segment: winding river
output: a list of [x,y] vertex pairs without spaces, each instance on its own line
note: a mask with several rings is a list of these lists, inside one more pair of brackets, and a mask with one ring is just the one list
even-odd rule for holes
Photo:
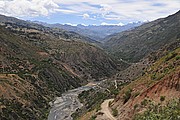
[[92,84],[90,85],[91,84],[84,86],[71,90],[67,91],[68,92],[63,93],[61,97],[57,97],[54,102],[52,102],[50,103],[52,107],[49,114],[48,119],[49,120],[73,120],[73,118],[71,116],[77,109],[82,107],[83,106],[80,102],[78,98],[78,95],[82,92],[90,89],[95,87],[96,85],[97,84]]

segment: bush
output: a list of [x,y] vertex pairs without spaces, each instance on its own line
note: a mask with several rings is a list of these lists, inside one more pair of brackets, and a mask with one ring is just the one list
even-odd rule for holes
[[112,114],[115,118],[118,114],[118,110],[116,109],[112,109]]
[[133,95],[134,98],[138,96],[140,94],[139,90],[137,93],[136,91]]
[[95,115],[94,115],[88,120],[95,120],[97,116]]
[[173,58],[178,54],[176,53],[172,52],[174,53],[172,53],[165,58],[165,61],[168,61]]
[[179,60],[180,58],[180,56],[176,56],[176,60]]
[[124,99],[124,104],[130,99],[132,90],[130,89],[127,91],[126,91],[123,97]]
[[134,110],[138,108],[139,104],[135,104],[134,106]]
[[152,105],[152,107],[150,108],[142,114],[136,114],[134,118],[134,120],[179,120],[180,116],[180,101],[178,100],[174,100],[170,102],[164,107],[163,107],[160,105]]
[[155,80],[157,77],[156,78],[156,73],[153,73],[151,76],[151,80]]
[[148,100],[146,99],[144,99],[141,103],[141,105],[146,106],[148,104]]
[[161,103],[162,102],[165,100],[165,96],[161,96],[160,99]]

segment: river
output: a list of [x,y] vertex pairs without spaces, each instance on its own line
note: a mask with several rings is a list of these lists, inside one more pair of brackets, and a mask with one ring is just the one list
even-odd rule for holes
[[78,95],[82,92],[90,89],[96,86],[97,85],[93,84],[89,85],[91,84],[84,86],[74,89],[68,91],[64,93],[63,93],[61,97],[57,97],[55,100],[55,101],[50,103],[52,107],[48,116],[48,120],[73,120],[73,118],[71,116],[77,109],[82,107],[84,105],[82,104],[81,104],[78,98]]

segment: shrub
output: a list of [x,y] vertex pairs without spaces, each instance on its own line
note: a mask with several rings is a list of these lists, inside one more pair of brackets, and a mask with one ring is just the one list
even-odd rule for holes
[[112,115],[116,117],[118,114],[118,110],[116,109],[112,109]]
[[97,116],[95,115],[94,115],[88,120],[95,120]]
[[140,94],[139,90],[138,92],[135,92],[133,96],[134,98],[138,96]]
[[160,99],[161,103],[162,102],[165,100],[165,96],[161,96]]
[[156,73],[155,73],[151,75],[151,80],[155,80],[156,78]]
[[148,104],[148,100],[146,99],[144,99],[141,103],[141,105],[146,106]]
[[176,60],[179,60],[180,59],[180,55],[178,55],[177,57],[176,55]]
[[134,120],[179,120],[180,116],[180,101],[178,100],[172,100],[174,101],[170,101],[166,106],[162,107],[162,106],[158,104],[159,105],[152,105],[151,108],[146,111],[142,114],[137,114],[134,116]]
[[137,107],[140,105],[136,104],[134,106],[134,110],[138,108]]
[[174,53],[172,53],[165,58],[165,61],[168,61],[173,58],[178,54],[176,53],[172,52]]
[[124,104],[130,99],[132,90],[130,89],[127,91],[126,91],[123,97],[124,101]]

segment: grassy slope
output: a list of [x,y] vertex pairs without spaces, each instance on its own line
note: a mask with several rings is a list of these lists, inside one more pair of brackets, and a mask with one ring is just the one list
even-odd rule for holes
[[156,103],[161,103],[160,98],[161,96],[165,96],[165,100],[164,104],[170,101],[174,98],[179,98],[180,96],[179,87],[179,75],[180,69],[179,65],[180,61],[179,56],[180,58],[180,48],[177,49],[158,60],[148,69],[146,71],[144,75],[136,80],[132,82],[123,89],[120,92],[118,96],[114,102],[113,108],[117,109],[119,113],[118,119],[123,119],[128,118],[132,119],[132,116],[145,110],[151,102],[152,101]]
[[0,94],[0,118],[5,119],[46,119],[48,112],[49,107],[48,102],[53,99],[55,95],[60,95],[64,91],[68,89],[80,86],[81,80],[73,75],[62,67],[57,68],[52,62],[47,60],[48,56],[44,56],[37,54],[40,52],[46,52],[42,49],[32,45],[24,39],[15,35],[3,28],[0,28],[1,31],[0,36],[1,45],[0,43],[0,74],[0,89],[1,87]]
[[[81,85],[87,83],[87,79],[97,79],[103,77],[112,75],[117,69],[116,65],[112,59],[102,50],[96,46],[81,42],[81,41],[75,39],[84,39],[78,37],[73,39],[73,35],[68,36],[67,34],[59,33],[55,30],[56,33],[52,33],[45,29],[46,32],[39,30],[39,28],[36,29],[30,26],[27,27],[22,25],[10,24],[13,28],[5,29],[4,27],[0,27],[0,43],[0,90],[0,118],[7,119],[31,119],[39,119],[46,119],[49,107],[48,102],[53,99],[56,95],[60,96],[59,95],[63,92]],[[24,85],[26,82],[27,86]]]
[[107,38],[107,42],[105,44],[105,48],[116,57],[118,58],[122,58],[124,60],[133,62],[137,62],[148,54],[159,49],[165,45],[177,40],[178,39],[180,38],[180,20],[179,22],[180,16],[180,11],[176,13],[176,14],[168,16],[168,17],[156,20],[142,25],[132,30],[123,32],[110,37],[111,38]]

